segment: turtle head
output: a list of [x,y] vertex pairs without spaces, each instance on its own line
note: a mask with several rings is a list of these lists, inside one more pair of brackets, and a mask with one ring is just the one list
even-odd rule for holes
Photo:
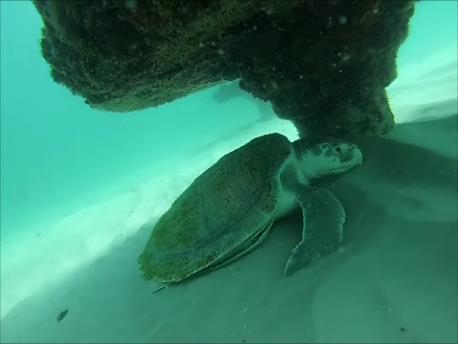
[[307,179],[316,178],[327,175],[342,173],[358,165],[362,164],[362,154],[359,148],[354,144],[342,142],[328,142],[306,145],[298,142],[295,146],[296,153],[300,166],[301,171]]

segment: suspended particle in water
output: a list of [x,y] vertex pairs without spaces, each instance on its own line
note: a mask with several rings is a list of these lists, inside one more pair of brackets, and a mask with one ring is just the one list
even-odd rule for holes
[[344,63],[348,62],[351,56],[349,53],[343,53],[342,56],[342,60]]
[[136,12],[138,5],[137,0],[125,0],[124,4],[126,8],[132,11],[132,12]]
[[347,24],[348,20],[348,18],[344,15],[340,15],[342,16],[339,16],[338,20],[341,25],[343,25]]

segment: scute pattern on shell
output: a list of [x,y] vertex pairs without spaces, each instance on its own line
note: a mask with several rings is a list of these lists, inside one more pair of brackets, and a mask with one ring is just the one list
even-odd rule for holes
[[267,224],[275,207],[279,186],[275,177],[282,165],[292,152],[291,144],[285,136],[278,134],[269,134],[254,139],[245,145],[226,155],[197,178],[176,200],[171,207],[158,221],[139,261],[146,277],[165,282],[174,282],[179,281],[206,267],[216,260],[231,252],[244,241],[256,234],[258,230]]

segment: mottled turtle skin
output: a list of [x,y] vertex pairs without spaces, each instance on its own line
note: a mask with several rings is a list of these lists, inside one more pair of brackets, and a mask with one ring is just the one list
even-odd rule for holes
[[269,134],[255,139],[223,157],[196,179],[175,201],[170,208],[159,220],[155,227],[143,253],[138,259],[145,277],[162,282],[178,282],[210,266],[227,255],[272,223],[280,187],[278,175],[280,169],[292,152],[291,142],[285,137],[279,134]]
[[265,238],[273,222],[297,207],[301,207],[303,214],[302,239],[292,251],[284,272],[288,275],[307,265],[312,256],[321,256],[334,250],[341,243],[345,213],[341,204],[329,190],[309,190],[310,181],[324,175],[344,172],[362,162],[361,152],[355,145],[344,143],[322,143],[309,146],[302,140],[291,142],[282,134],[269,134],[254,139],[243,146],[227,154],[197,178],[175,201],[170,208],[158,221],[139,259],[140,267],[146,278],[169,284],[179,282],[198,273],[218,268],[238,258],[258,246]]

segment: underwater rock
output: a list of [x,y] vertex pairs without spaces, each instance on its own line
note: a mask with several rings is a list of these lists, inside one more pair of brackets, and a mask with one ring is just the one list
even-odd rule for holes
[[71,1],[33,0],[44,21],[42,53],[50,65],[53,80],[66,86],[74,93],[83,96],[90,106],[108,111],[125,112],[160,105],[223,81],[240,79],[240,86],[257,97],[271,102],[278,116],[292,120],[303,136],[320,138],[324,136],[357,137],[366,134],[382,134],[388,132],[395,124],[384,89],[396,78],[396,55],[401,42],[407,37],[409,20],[414,11],[414,0],[386,1],[375,0],[359,1],[339,0],[315,1],[293,0],[289,1],[267,0],[172,1],[168,0],[142,1],[135,0]]

